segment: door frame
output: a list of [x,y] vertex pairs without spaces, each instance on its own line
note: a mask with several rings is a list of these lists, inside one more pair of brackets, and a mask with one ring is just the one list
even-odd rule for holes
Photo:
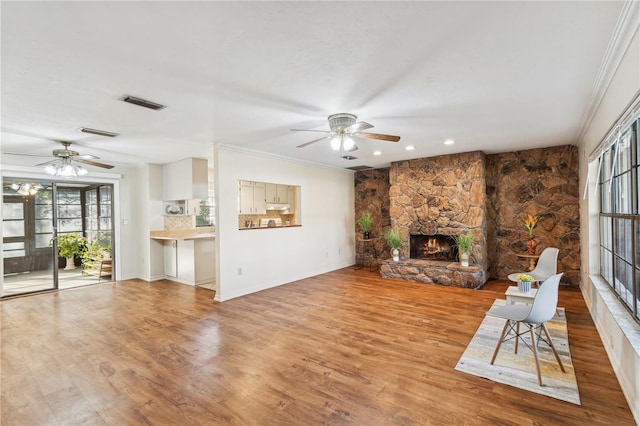
[[[115,280],[121,280],[121,263],[120,236],[121,230],[120,226],[121,222],[120,217],[120,181],[123,175],[115,173],[111,173],[91,172],[90,174],[79,179],[72,180],[64,179],[51,179],[50,175],[43,173],[39,168],[9,165],[3,164],[0,173],[0,179],[4,180],[9,178],[19,180],[30,180],[61,183],[67,182],[71,183],[102,184],[109,184],[113,185],[113,199],[112,206],[113,216],[112,220],[113,228],[113,265],[112,278]],[[0,297],[2,297],[4,292],[4,262],[0,262]],[[2,209],[3,196],[3,191],[0,191],[0,209]],[[2,226],[0,229],[0,243],[2,242],[3,236]],[[57,284],[57,268],[54,268],[56,276],[55,281]],[[55,209],[53,217],[57,220]]]

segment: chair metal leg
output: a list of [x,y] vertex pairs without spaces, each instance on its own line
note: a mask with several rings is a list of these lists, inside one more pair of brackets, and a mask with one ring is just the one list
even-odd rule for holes
[[532,342],[532,350],[534,355],[536,366],[536,368],[538,383],[541,387],[542,386],[542,382],[539,362],[536,341],[536,334],[534,328],[535,327],[530,324],[526,324],[529,328],[529,330]]
[[506,320],[502,331],[496,347],[490,363],[492,365],[493,365],[498,353],[504,338],[507,332],[507,330],[510,324],[510,320]]
[[518,352],[518,344],[521,337],[520,336],[520,332],[519,330],[520,326],[520,322],[516,320],[515,340],[514,345],[514,353],[517,354]]
[[566,372],[558,353],[557,352],[554,346],[547,328],[545,324],[544,323],[540,325],[546,336],[548,340],[548,342],[557,361],[560,366],[563,373],[565,373]]

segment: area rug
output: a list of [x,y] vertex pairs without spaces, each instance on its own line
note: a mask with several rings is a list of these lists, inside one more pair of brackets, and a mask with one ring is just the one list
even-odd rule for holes
[[[559,307],[554,318],[547,323],[547,327],[567,373],[562,372],[556,360],[550,347],[543,341],[539,342],[538,349],[543,386],[538,386],[535,363],[532,351],[520,341],[518,349],[518,354],[514,354],[514,338],[503,343],[493,366],[490,362],[504,324],[504,320],[498,318],[486,316],[454,369],[462,372],[489,379],[493,381],[580,405],[580,400],[575,373],[570,355],[565,310]],[[503,306],[506,301],[501,299],[496,299],[492,307]],[[530,344],[530,337],[526,336],[525,340]]]

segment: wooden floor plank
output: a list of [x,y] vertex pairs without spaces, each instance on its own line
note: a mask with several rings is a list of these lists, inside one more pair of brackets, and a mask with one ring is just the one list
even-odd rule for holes
[[211,291],[164,281],[149,283],[137,280],[109,283],[2,301],[1,402],[1,425],[70,424],[185,424],[196,425],[229,424],[295,425],[336,424],[382,425],[387,424],[606,424],[629,425],[635,424],[579,290],[561,287],[559,304],[566,308],[570,347],[582,402],[581,407],[453,370],[495,298],[503,298],[508,282],[491,280],[481,291],[382,279],[376,272],[347,268],[221,303],[215,302]]

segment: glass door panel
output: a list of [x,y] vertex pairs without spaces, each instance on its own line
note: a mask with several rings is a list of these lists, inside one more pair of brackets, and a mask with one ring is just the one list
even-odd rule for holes
[[[34,182],[26,182],[18,179],[4,178],[3,183],[3,196],[2,225],[3,229],[2,250],[4,273],[2,284],[2,293],[3,297],[52,289],[56,288],[53,249],[50,244],[53,234],[52,186],[50,183]],[[26,183],[33,187],[35,183],[39,183],[37,192],[21,191]]]

